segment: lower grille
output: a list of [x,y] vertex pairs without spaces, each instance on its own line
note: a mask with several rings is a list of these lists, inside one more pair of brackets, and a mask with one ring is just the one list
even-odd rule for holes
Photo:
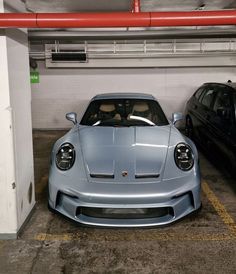
[[174,216],[173,208],[169,207],[157,208],[101,208],[83,207],[79,207],[78,206],[76,215],[78,216],[81,214],[90,217],[99,218],[120,219],[139,219],[152,218],[156,218],[165,216],[169,215]]

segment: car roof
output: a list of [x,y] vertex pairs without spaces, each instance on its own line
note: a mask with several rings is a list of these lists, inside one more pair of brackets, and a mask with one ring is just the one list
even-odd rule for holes
[[92,98],[92,100],[109,99],[144,99],[155,100],[154,96],[150,95],[152,94],[138,93],[102,93],[104,94],[99,94]]
[[233,88],[236,92],[236,83],[234,82],[218,83],[220,82],[206,82],[208,83],[204,83],[204,85],[212,84],[223,85]]

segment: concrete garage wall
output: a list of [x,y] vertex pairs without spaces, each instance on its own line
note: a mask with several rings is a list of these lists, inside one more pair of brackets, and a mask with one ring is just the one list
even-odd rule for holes
[[[34,190],[34,179],[33,158],[32,135],[31,104],[31,100],[30,83],[27,81],[29,73],[28,48],[27,33],[20,30],[7,30],[7,39],[9,76],[10,100],[10,106],[12,115],[14,146],[15,162],[15,180],[17,192],[17,197],[18,225],[20,228],[23,223],[32,209],[35,203]],[[18,57],[20,53],[21,58]]]
[[33,128],[46,129],[68,128],[72,125],[64,118],[66,112],[75,111],[80,115],[84,110],[90,98],[98,93],[117,92],[141,92],[153,94],[160,102],[168,117],[170,117],[172,112],[179,111],[183,111],[186,100],[191,96],[198,86],[204,82],[213,81],[225,82],[229,79],[236,82],[236,68],[176,68],[160,69],[156,68],[152,69],[93,69],[89,70],[71,69],[46,69],[43,62],[39,62],[40,84],[32,84],[32,106]]
[[[5,30],[3,28],[0,32],[0,123],[1,127],[0,136],[1,149],[0,170],[0,239],[12,238],[16,238],[19,231],[33,207],[35,203],[34,192],[33,151],[32,144],[31,102],[31,92],[29,80],[28,37],[26,30],[14,29]],[[13,10],[14,0],[8,0],[6,11],[16,11],[17,5]],[[0,12],[3,11],[3,1],[0,0]],[[19,2],[19,6],[24,4]]]

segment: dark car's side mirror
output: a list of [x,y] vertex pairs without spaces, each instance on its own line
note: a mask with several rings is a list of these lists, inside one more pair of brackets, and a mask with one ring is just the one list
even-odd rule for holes
[[175,122],[177,122],[184,119],[184,115],[182,113],[178,112],[179,113],[173,113],[172,116],[172,123],[175,124],[177,123]]
[[77,114],[75,112],[71,112],[66,114],[66,119],[72,122],[74,123],[72,124],[77,124]]

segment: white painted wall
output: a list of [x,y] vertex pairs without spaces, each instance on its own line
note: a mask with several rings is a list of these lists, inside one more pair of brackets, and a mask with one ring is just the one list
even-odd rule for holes
[[1,127],[0,136],[1,151],[0,164],[0,219],[0,233],[10,234],[12,233],[16,233],[17,229],[17,222],[16,199],[16,190],[12,187],[15,180],[15,174],[14,151],[13,143],[12,120],[12,114],[10,106],[9,81],[8,72],[7,49],[6,45],[7,43],[7,38],[3,36],[0,36],[0,92],[0,123]]
[[[0,36],[0,123],[1,127],[0,136],[1,151],[0,164],[0,234],[0,238],[14,238],[25,220],[35,204],[34,191],[33,156],[32,141],[31,104],[31,92],[29,80],[29,72],[28,49],[27,34],[19,30],[8,30],[5,34]],[[29,201],[29,187],[32,182],[33,187],[31,201]]]
[[[35,204],[34,191],[33,156],[32,141],[31,104],[31,92],[29,78],[29,67],[27,30],[1,30],[0,35],[0,142],[1,146],[0,169],[0,238],[15,238],[19,230]],[[29,201],[29,187],[31,183],[33,187],[31,201]],[[0,12],[4,11],[3,0],[0,0]],[[14,4],[14,1],[10,1],[6,4]]]
[[[12,118],[13,130],[14,146],[15,166],[15,170],[17,198],[17,209],[18,229],[22,225],[35,203],[34,190],[33,154],[32,137],[31,99],[31,91],[29,77],[30,72],[29,70],[28,47],[28,38],[27,33],[15,29],[13,30],[7,30],[7,53],[9,72],[10,105],[12,110]],[[30,202],[29,200],[29,188],[31,183],[32,185],[32,197]]]
[[46,69],[43,62],[39,62],[40,84],[32,84],[32,106],[33,128],[51,129],[64,128],[72,126],[64,117],[66,112],[74,111],[80,114],[83,112],[90,98],[98,93],[117,92],[141,92],[153,94],[160,102],[168,117],[170,117],[172,112],[179,111],[183,111],[186,100],[191,96],[198,86],[204,82],[213,81],[225,82],[229,79],[236,82],[236,68],[227,67],[223,68],[174,68],[160,69],[156,68],[152,69],[65,69]]

